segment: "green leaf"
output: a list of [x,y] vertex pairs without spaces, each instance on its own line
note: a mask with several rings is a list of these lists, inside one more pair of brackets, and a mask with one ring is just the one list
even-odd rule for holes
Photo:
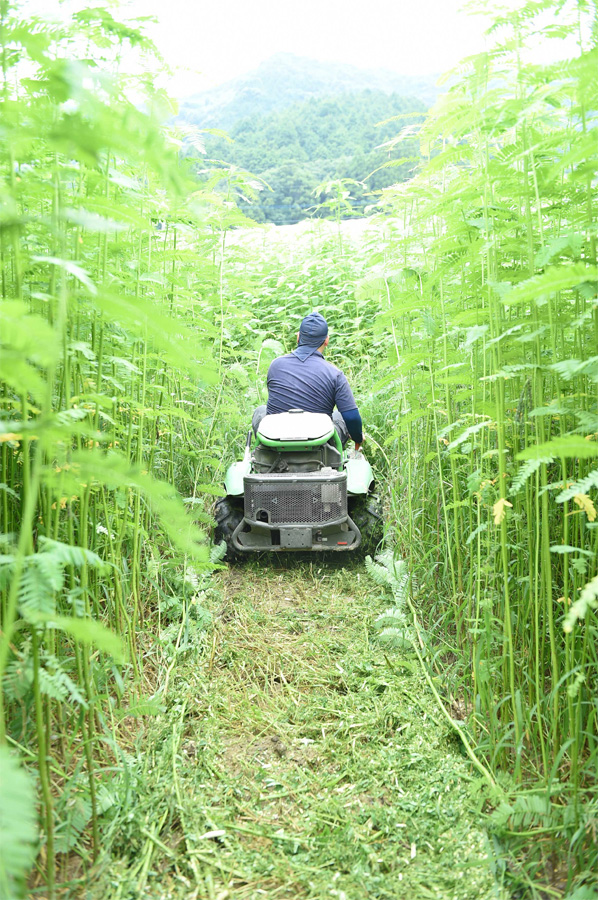
[[535,276],[520,283],[509,291],[503,301],[508,306],[518,305],[532,300],[536,300],[544,295],[556,293],[560,291],[572,289],[585,282],[598,280],[598,268],[579,263],[570,266],[554,267],[547,269],[545,273]]
[[[218,485],[212,484],[199,484],[196,486],[196,490],[203,493],[218,497],[222,497],[226,495],[222,487]],[[189,497],[184,501],[189,503]]]
[[21,614],[28,622],[36,622],[39,615],[49,616],[54,613],[56,594],[62,589],[64,582],[64,574],[63,567],[57,559],[37,553],[26,558],[19,587],[18,601]]
[[166,706],[158,699],[154,697],[141,698],[133,702],[130,706],[116,709],[113,714],[118,721],[129,716],[137,718],[144,716],[155,716],[160,715],[166,710]]
[[37,622],[46,624],[50,628],[54,628],[65,632],[77,641],[87,645],[92,645],[112,656],[117,661],[124,662],[126,658],[125,648],[121,638],[104,625],[94,619],[59,616],[46,616],[42,615],[35,618]]
[[483,421],[470,426],[448,445],[447,449],[450,450],[454,449],[463,443],[471,436],[477,433],[482,429],[493,425],[493,421]]
[[596,900],[596,894],[595,887],[589,883],[578,887],[570,893],[567,893],[566,900]]
[[[74,453],[68,474],[72,485],[72,493],[76,493],[81,482],[86,483],[97,481],[111,488],[130,489],[139,490],[154,513],[158,516],[167,535],[174,545],[181,551],[188,554],[198,562],[207,565],[209,554],[204,533],[195,525],[187,514],[181,498],[174,487],[153,477],[137,468],[130,467],[126,459],[120,454],[113,452],[104,455],[99,449]],[[65,476],[64,485],[68,482]]]
[[58,660],[53,656],[46,654],[45,663],[39,670],[39,685],[41,693],[61,702],[69,701],[83,708],[87,708],[88,704],[77,685],[62,668]]
[[489,325],[476,325],[467,329],[466,334],[466,339],[463,345],[463,349],[467,349],[484,336],[489,329]]
[[593,356],[585,360],[569,359],[560,361],[551,365],[549,368],[559,373],[564,380],[569,380],[580,375],[585,375],[590,378],[593,382],[598,382],[598,356]]
[[538,365],[531,363],[506,365],[496,372],[490,375],[481,377],[480,381],[494,382],[500,379],[509,380],[525,372],[537,369]]
[[467,499],[457,501],[446,504],[445,509],[446,511],[450,511],[455,509],[467,507],[470,501]]
[[58,359],[61,349],[57,334],[45,318],[30,313],[28,306],[21,301],[3,300],[0,306],[0,338],[2,346],[16,352],[26,358],[42,366],[47,366]]
[[59,267],[75,278],[88,289],[92,295],[97,294],[97,287],[92,281],[88,273],[79,265],[71,260],[51,256],[33,255],[31,260]]
[[211,354],[206,346],[198,345],[197,333],[176,317],[168,315],[164,308],[147,297],[129,297],[123,294],[114,294],[103,291],[94,298],[94,303],[111,320],[119,323],[136,336],[148,339],[165,360],[176,369],[184,369],[202,378],[205,383],[217,383],[218,375],[210,358]]
[[578,482],[574,483],[557,495],[556,502],[561,503],[568,501],[578,494],[587,494],[591,488],[598,488],[598,469],[595,469]]
[[466,545],[470,545],[477,536],[481,533],[485,532],[488,528],[488,523],[483,523],[476,527],[470,534],[466,540]]
[[572,553],[578,553],[592,558],[595,554],[593,552],[581,548],[577,548],[569,545],[554,545],[550,547],[550,552],[559,554]]
[[518,460],[539,460],[543,457],[552,459],[559,458],[573,458],[588,459],[598,457],[598,442],[590,441],[575,435],[566,435],[544,443],[528,447],[517,455]]
[[55,560],[63,566],[71,566],[75,568],[82,568],[86,565],[98,569],[106,571],[108,567],[106,563],[94,552],[82,547],[71,545],[42,536],[39,537],[40,553],[50,555]]
[[6,493],[13,498],[18,500],[19,496],[16,491],[11,488],[5,483],[0,483],[0,490]]
[[244,387],[248,386],[249,378],[247,371],[241,364],[237,362],[227,368],[226,372],[228,376],[231,376]]
[[424,408],[411,410],[405,414],[401,414],[397,420],[397,426],[387,437],[385,443],[390,443],[391,439],[395,438],[400,435],[409,424],[422,418],[430,415],[430,410]]
[[75,792],[75,796],[70,798],[65,811],[65,818],[59,823],[55,833],[55,850],[60,853],[67,853],[76,846],[78,839],[91,817],[92,809],[90,800],[86,796]]
[[522,488],[530,476],[540,469],[543,464],[547,465],[554,460],[552,456],[541,456],[537,458],[528,460],[524,465],[520,467],[510,486],[509,495],[514,495]]
[[552,405],[544,407],[539,407],[532,410],[529,414],[530,417],[551,416],[570,415],[574,415],[574,410],[564,406]]
[[0,382],[6,382],[18,395],[29,393],[40,402],[44,398],[47,391],[45,381],[35,366],[46,366],[57,360],[60,353],[60,342],[54,330],[45,319],[36,315],[30,315],[26,304],[17,301],[3,300],[0,304]]
[[578,620],[584,619],[589,608],[595,609],[598,605],[598,574],[591,581],[587,583],[581,592],[579,597],[570,607],[563,626],[566,633],[570,633]]
[[556,257],[569,253],[573,256],[579,258],[584,239],[584,235],[577,233],[571,233],[557,236],[550,241],[536,253],[535,263],[538,268],[542,268],[549,263]]
[[105,233],[116,232],[126,230],[128,226],[116,221],[97,214],[81,207],[76,209],[72,208],[65,208],[63,215],[66,220],[85,229],[86,231],[100,233]]
[[285,354],[285,349],[282,343],[275,339],[265,339],[262,344],[261,349],[262,355],[264,350],[269,351],[270,355],[274,355],[277,356]]
[[38,827],[37,822],[35,792],[33,782],[29,775],[24,771],[15,758],[5,747],[0,746],[0,896],[9,900],[16,900],[26,895],[26,878],[34,861]]

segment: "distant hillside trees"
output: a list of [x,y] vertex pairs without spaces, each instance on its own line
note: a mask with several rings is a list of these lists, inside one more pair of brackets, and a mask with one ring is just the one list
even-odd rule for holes
[[[426,108],[420,100],[370,89],[326,98],[314,98],[266,115],[255,115],[239,120],[229,131],[231,141],[215,136],[207,136],[206,152],[208,159],[223,161],[260,176],[267,184],[253,203],[240,202],[244,212],[257,221],[279,224],[294,223],[313,213],[318,202],[313,191],[323,180],[349,178],[365,184],[363,188],[358,185],[353,187],[351,201],[352,213],[359,215],[372,200],[371,192],[408,179],[419,157],[417,140],[409,138],[400,144],[401,164],[385,167],[391,158],[388,149],[379,147],[398,133],[403,125],[420,120]],[[199,160],[195,168],[201,177],[207,174],[209,165],[205,160]]]

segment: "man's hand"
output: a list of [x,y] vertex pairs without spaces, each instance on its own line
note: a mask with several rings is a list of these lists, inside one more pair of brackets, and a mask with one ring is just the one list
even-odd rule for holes
[[364,441],[367,439],[367,435],[364,430],[362,433],[362,442],[355,442],[355,450],[356,452],[360,451],[363,446]]

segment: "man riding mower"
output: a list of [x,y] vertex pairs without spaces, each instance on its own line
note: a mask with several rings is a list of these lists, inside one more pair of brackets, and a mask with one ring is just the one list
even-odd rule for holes
[[[228,559],[240,558],[249,552],[280,551],[353,551],[360,547],[373,553],[382,536],[382,521],[379,501],[372,493],[374,482],[371,466],[360,449],[363,439],[361,418],[346,377],[339,369],[324,359],[323,352],[328,344],[328,327],[324,318],[314,311],[302,321],[296,350],[273,361],[268,372],[268,404],[255,410],[243,460],[230,465],[225,478],[226,497],[216,503],[215,542],[226,541]],[[350,437],[355,441],[355,450],[344,449]]]

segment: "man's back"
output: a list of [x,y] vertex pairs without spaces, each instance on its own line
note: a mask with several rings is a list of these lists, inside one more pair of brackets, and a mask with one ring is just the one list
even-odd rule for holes
[[335,405],[341,413],[356,408],[356,403],[345,375],[336,366],[324,359],[321,353],[317,351],[304,360],[292,353],[275,359],[270,366],[267,377],[268,395],[267,414],[282,413],[294,408],[299,408],[311,412],[319,412],[332,415]]

